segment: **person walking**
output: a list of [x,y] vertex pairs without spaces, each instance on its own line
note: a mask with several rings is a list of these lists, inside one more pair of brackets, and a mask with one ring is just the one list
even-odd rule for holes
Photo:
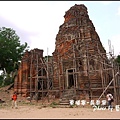
[[108,91],[106,96],[108,103],[108,109],[114,109],[112,107],[112,103],[114,100],[113,99],[113,95]]
[[17,93],[15,91],[12,96],[12,108],[17,108]]

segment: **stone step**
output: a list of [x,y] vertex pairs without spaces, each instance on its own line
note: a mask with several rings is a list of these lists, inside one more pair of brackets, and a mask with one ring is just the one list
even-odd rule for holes
[[62,97],[60,100],[60,101],[64,100],[68,100],[67,99],[66,97]]
[[73,89],[67,89],[65,90],[64,90],[60,99],[60,104],[63,105],[69,105],[69,101],[70,99],[74,99],[76,96],[76,94],[75,94]]
[[62,100],[64,99],[60,100],[60,102],[69,102],[69,100],[67,99]]
[[59,105],[69,105],[69,103],[67,102],[63,103],[65,102],[60,102]]
[[67,101],[62,102],[64,101],[58,103],[61,104],[69,104],[71,102]]

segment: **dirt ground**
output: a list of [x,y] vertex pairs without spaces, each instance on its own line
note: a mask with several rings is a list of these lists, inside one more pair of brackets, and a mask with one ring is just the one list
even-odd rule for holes
[[11,100],[11,96],[13,92],[12,90],[8,92],[3,89],[0,89],[0,99],[4,101],[3,103],[0,103],[0,119],[12,119],[10,118],[15,119],[22,118],[28,119],[32,118],[37,119],[57,119],[61,118],[68,119],[72,118],[77,119],[85,119],[83,118],[91,119],[95,119],[95,118],[99,119],[103,118],[106,119],[110,118],[111,119],[120,119],[120,111],[116,111],[115,107],[112,111],[111,111],[107,109],[103,110],[95,110],[90,106],[84,106],[86,107],[78,106],[70,107],[69,105],[67,106],[52,104],[58,102],[57,98],[55,101],[55,99],[48,102],[47,100],[42,100],[38,102],[34,101],[30,102],[31,101],[26,100],[26,98],[22,98],[21,96],[18,96],[18,108],[16,109],[11,106],[12,101]]
[[6,119],[11,118],[9,119],[14,118],[12,119],[21,118],[29,119],[31,118],[42,119],[40,118],[44,119],[48,119],[50,118],[55,119],[62,118],[66,119],[71,118],[71,119],[73,118],[80,119],[82,118],[93,119],[97,118],[98,119],[102,118],[107,119],[109,118],[118,119],[120,118],[120,111],[117,111],[113,110],[112,112],[108,110],[99,110],[93,111],[93,109],[91,108],[50,108],[52,107],[41,108],[38,106],[19,106],[18,109],[13,109],[9,107],[3,108],[0,109],[0,117],[1,119],[8,118]]

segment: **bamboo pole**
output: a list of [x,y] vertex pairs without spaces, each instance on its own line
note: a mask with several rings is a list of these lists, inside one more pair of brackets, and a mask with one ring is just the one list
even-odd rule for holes
[[[43,83],[43,78],[42,81],[40,82],[41,83],[41,87],[42,87],[42,104],[43,104],[43,84],[45,84]],[[43,76],[43,66],[42,65],[41,74]],[[42,83],[41,82],[42,82]]]
[[21,93],[21,97],[22,95],[22,82],[23,78],[22,80],[23,76],[23,61],[22,63],[21,68],[20,72],[21,70],[21,77],[20,75],[21,83],[20,88],[21,92],[20,90]]
[[30,64],[30,101],[31,103],[32,95],[32,91],[31,93],[32,89],[32,64],[33,52],[31,52],[31,57],[30,61],[31,59]]
[[[118,104],[120,104],[120,87],[119,85],[118,92],[118,102],[119,100]],[[118,86],[120,82],[120,76],[118,76]],[[120,74],[120,70],[118,65],[118,71]]]
[[[103,64],[104,62],[101,62],[101,64],[100,64],[100,75],[101,75],[101,80],[102,80],[102,88],[104,92],[104,83],[103,83]],[[97,44],[98,53],[99,53],[99,58],[101,57],[102,58],[102,55],[100,54],[100,51],[98,47],[98,44]],[[100,55],[101,55],[101,56]]]
[[99,100],[106,91],[111,84],[114,80],[114,78],[120,73],[117,72],[113,79],[112,79],[108,85],[104,90],[103,92],[98,99]]
[[[73,45],[73,59],[74,57],[73,62],[73,72],[75,70],[76,73],[76,69],[75,60],[75,55],[74,44]],[[75,89],[76,77],[74,73],[71,74],[73,74],[74,84],[74,89]]]
[[53,57],[52,58],[52,63],[51,67],[52,71],[52,79],[51,77],[52,81],[51,79],[52,85],[52,86],[51,86],[53,90],[53,80],[54,78],[53,79],[54,73],[54,68]]
[[38,63],[39,65],[38,60],[38,53],[36,53],[37,64],[36,69],[37,74],[36,83],[36,100],[38,103]]
[[90,72],[89,68],[90,64],[89,66],[89,58],[88,47],[88,43],[86,47],[87,51],[86,49],[86,54],[87,66],[87,72],[89,84],[89,89],[90,95],[90,99],[92,99],[92,95],[91,84],[91,79],[89,77],[89,70]]
[[58,52],[58,64],[59,68],[57,67],[58,74],[59,84],[59,91],[60,93],[59,92],[61,98],[61,85],[60,72],[60,56]]
[[117,101],[116,99],[117,95],[116,93],[116,89],[115,76],[114,69],[113,58],[112,61],[112,71],[114,82],[113,80],[114,90],[114,101],[115,105]]
[[100,73],[101,73],[102,85],[102,89],[104,90],[103,80],[103,76],[102,65],[100,64],[101,69],[100,67],[101,71]]
[[63,89],[65,89],[65,81],[64,74],[63,61],[62,56],[61,59],[61,63],[62,69],[62,73],[63,85]]
[[48,103],[49,101],[49,76],[48,73],[49,75],[48,70],[49,72],[48,63],[48,47],[47,49],[47,83],[48,95]]

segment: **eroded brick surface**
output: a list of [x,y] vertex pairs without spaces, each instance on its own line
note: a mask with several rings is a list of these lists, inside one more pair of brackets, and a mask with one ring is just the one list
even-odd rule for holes
[[[72,6],[68,11],[67,10],[64,16],[64,22],[59,28],[58,34],[56,36],[55,49],[53,53],[52,67],[53,68],[48,70],[49,74],[49,76],[52,75],[52,89],[61,90],[73,88],[78,89],[77,93],[80,97],[81,99],[89,96],[91,88],[102,88],[102,79],[107,79],[106,84],[108,84],[108,80],[109,82],[111,76],[109,71],[101,73],[101,69],[106,68],[108,67],[102,63],[108,63],[106,55],[106,52],[103,46],[92,22],[89,17],[87,9],[87,7],[82,4],[80,5],[76,5]],[[32,75],[36,73],[36,67],[37,62],[32,64],[32,73],[30,70],[31,50],[30,52],[26,52],[22,60],[19,70],[18,69],[18,74],[15,80],[15,86],[14,90],[25,94],[26,97],[30,90],[30,81],[28,78],[30,75],[30,71]],[[41,50],[36,49],[35,51],[34,49],[34,55],[33,57],[35,61],[36,59],[36,55],[39,54],[39,58],[43,58],[43,51]],[[103,89],[98,90],[92,92],[93,96],[98,95],[99,96],[102,92]],[[35,78],[33,78],[31,83],[34,88],[35,88]],[[44,85],[45,87],[47,83],[45,81]],[[39,65],[42,61],[38,61]],[[41,65],[39,69],[44,66]],[[47,74],[43,75],[47,77]],[[52,71],[52,74],[49,72]],[[47,87],[44,88],[47,89]]]

